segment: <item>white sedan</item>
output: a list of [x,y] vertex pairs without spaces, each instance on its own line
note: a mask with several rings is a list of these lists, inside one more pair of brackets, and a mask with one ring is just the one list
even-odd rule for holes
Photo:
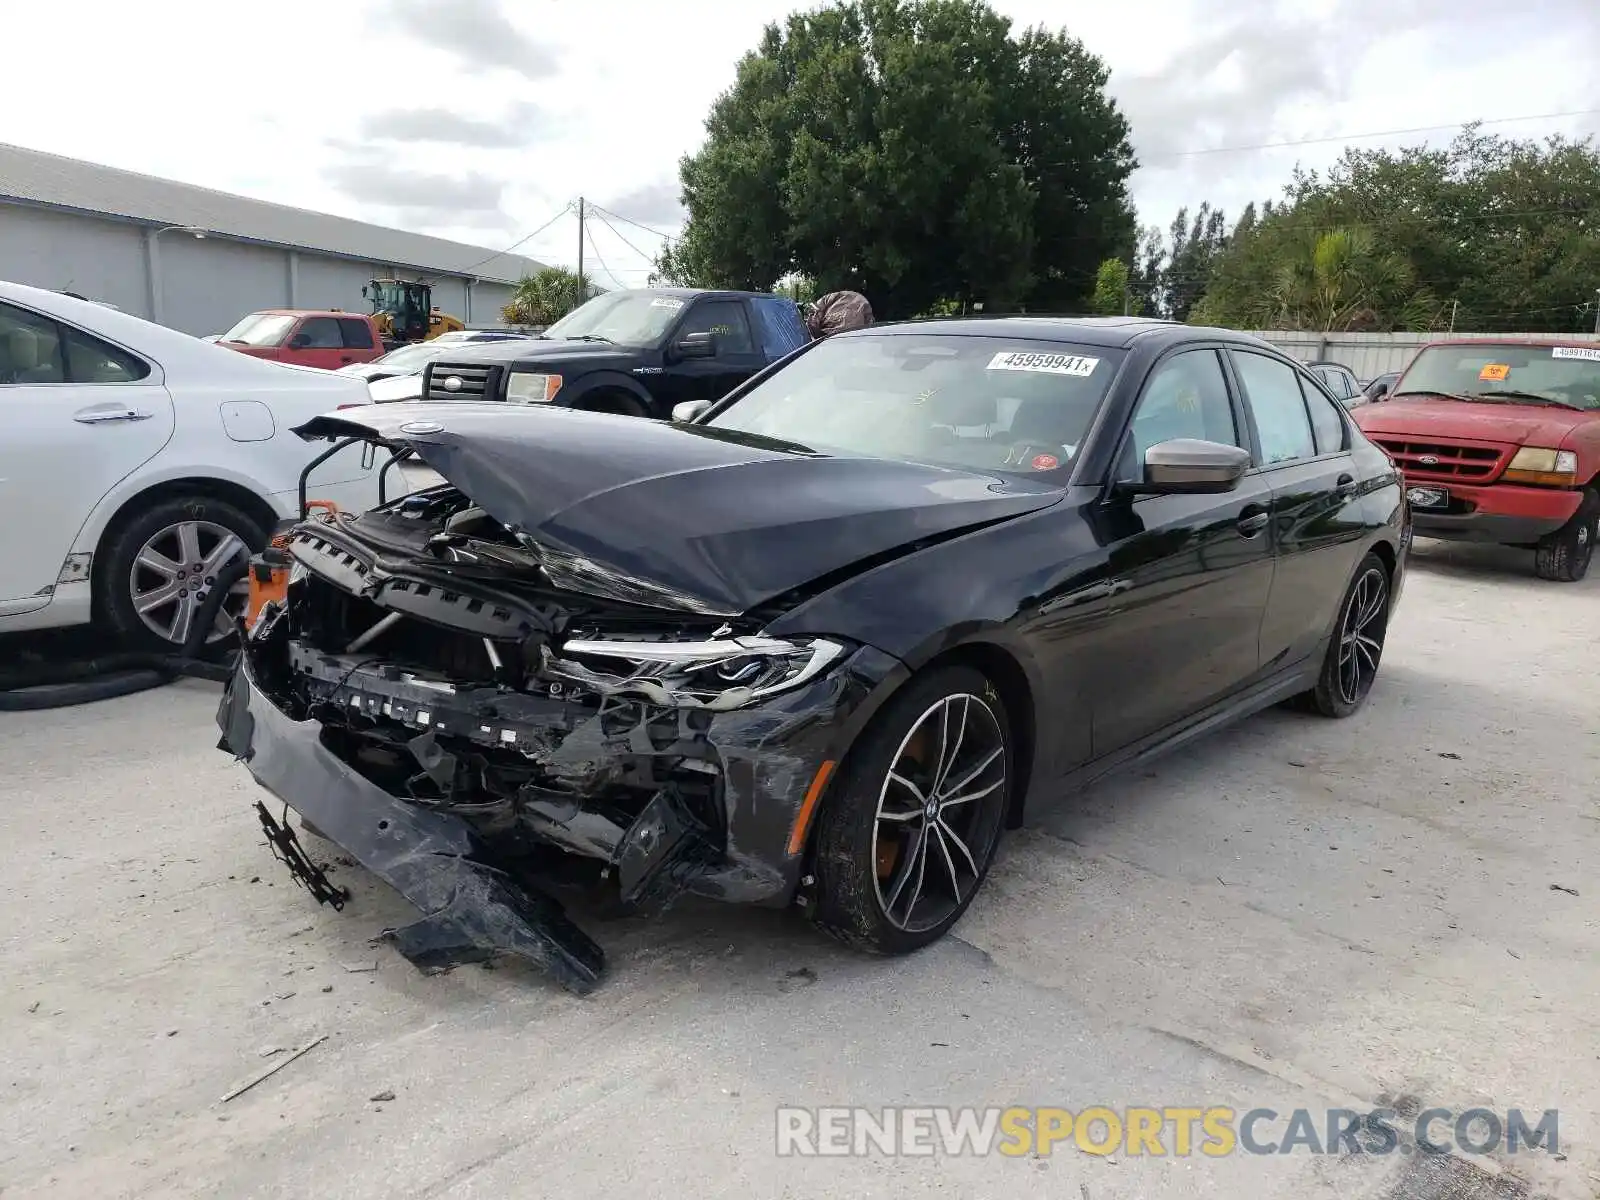
[[[297,515],[299,472],[327,445],[302,441],[289,430],[319,413],[371,402],[364,380],[258,360],[86,300],[0,281],[0,406],[6,415],[0,460],[0,633],[95,622],[111,629],[128,648],[167,652],[183,644],[209,588],[223,565],[264,545],[276,523]],[[372,451],[356,444],[323,463],[310,477],[309,496],[359,510],[377,503],[378,476]],[[221,637],[229,627],[224,614],[210,637]]]

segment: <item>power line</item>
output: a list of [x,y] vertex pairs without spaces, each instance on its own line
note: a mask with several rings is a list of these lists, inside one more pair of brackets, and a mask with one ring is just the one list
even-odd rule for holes
[[462,273],[469,272],[495,259],[511,253],[552,226],[562,217],[569,214],[573,208],[569,202],[548,221],[504,250],[495,253],[482,260],[462,269]]
[[591,203],[591,210],[597,209],[601,212],[625,223],[668,241],[675,240],[674,235],[670,235],[610,210]]
[[591,230],[585,227],[584,234],[597,262],[603,271],[611,278],[613,283],[620,289],[626,290],[627,286],[610,269],[605,262],[599,251]]
[[1183,158],[1225,153],[1242,153],[1378,137],[1396,136],[1458,128],[1468,125],[1496,125],[1600,114],[1600,109],[1579,109],[1559,112],[1468,121],[1395,129],[1352,133],[1251,145],[1214,147],[1152,155],[1151,159]]
[[619,232],[607,219],[607,211],[591,205],[591,210],[600,221],[632,251],[647,261],[653,261],[650,256],[641,251]]

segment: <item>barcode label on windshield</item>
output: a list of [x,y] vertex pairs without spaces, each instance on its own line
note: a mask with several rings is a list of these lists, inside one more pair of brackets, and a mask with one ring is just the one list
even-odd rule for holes
[[680,299],[668,297],[657,297],[650,301],[650,307],[660,307],[672,309],[679,309],[683,307],[684,302]]
[[1600,361],[1600,347],[1557,347],[1552,349],[1552,357],[1556,359],[1576,359],[1592,361]]
[[998,353],[990,360],[987,370],[1000,370],[1050,373],[1076,377],[1088,377],[1093,373],[1100,359],[1074,355],[1012,351]]

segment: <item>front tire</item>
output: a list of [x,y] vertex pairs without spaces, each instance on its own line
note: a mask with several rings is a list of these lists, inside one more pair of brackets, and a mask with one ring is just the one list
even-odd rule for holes
[[1388,572],[1381,558],[1369,552],[1359,564],[1340,609],[1340,616],[1316,686],[1303,695],[1304,706],[1329,718],[1346,718],[1363,707],[1377,674],[1386,638],[1391,594]]
[[904,954],[935,942],[957,923],[985,880],[1002,832],[1011,796],[1014,756],[1008,715],[992,683],[980,672],[967,666],[949,666],[915,679],[890,701],[851,750],[831,788],[819,824],[816,847],[817,924],[847,944],[876,954]]
[[[257,519],[234,504],[201,493],[161,499],[121,521],[109,532],[97,557],[96,592],[105,617],[120,642],[131,650],[162,654],[178,654],[189,634],[195,617],[223,567],[264,547],[268,535]],[[214,644],[232,632],[232,620],[246,601],[248,580],[233,585],[239,597],[226,603],[205,643]]]
[[1535,573],[1539,578],[1559,582],[1577,582],[1585,577],[1591,564],[1600,516],[1600,494],[1592,490],[1586,492],[1577,513],[1560,529],[1542,539],[1535,548]]

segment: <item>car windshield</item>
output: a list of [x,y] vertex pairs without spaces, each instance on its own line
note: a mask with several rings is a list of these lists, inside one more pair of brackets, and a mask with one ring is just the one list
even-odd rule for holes
[[440,346],[441,338],[432,342],[402,346],[374,360],[374,364],[380,364],[387,368],[406,369],[420,371],[427,362],[456,345],[462,344],[458,341],[447,341]]
[[287,314],[264,314],[258,313],[245,316],[232,328],[221,336],[221,341],[266,348],[280,345],[295,322],[295,316]]
[[818,344],[707,421],[708,426],[794,443],[815,451],[930,463],[976,470],[1027,473],[1056,470],[1071,463],[1122,359],[1118,350],[1056,342],[988,336],[886,333],[838,336]]
[[594,298],[547,328],[543,335],[550,339],[575,338],[599,338],[621,345],[640,347],[656,345],[685,308],[687,301],[680,297],[640,291],[619,291],[605,294]]
[[1446,345],[1423,348],[1390,395],[1394,398],[1433,395],[1485,403],[1541,403],[1591,410],[1600,409],[1600,345],[1555,347],[1518,343],[1476,343],[1468,345]]

